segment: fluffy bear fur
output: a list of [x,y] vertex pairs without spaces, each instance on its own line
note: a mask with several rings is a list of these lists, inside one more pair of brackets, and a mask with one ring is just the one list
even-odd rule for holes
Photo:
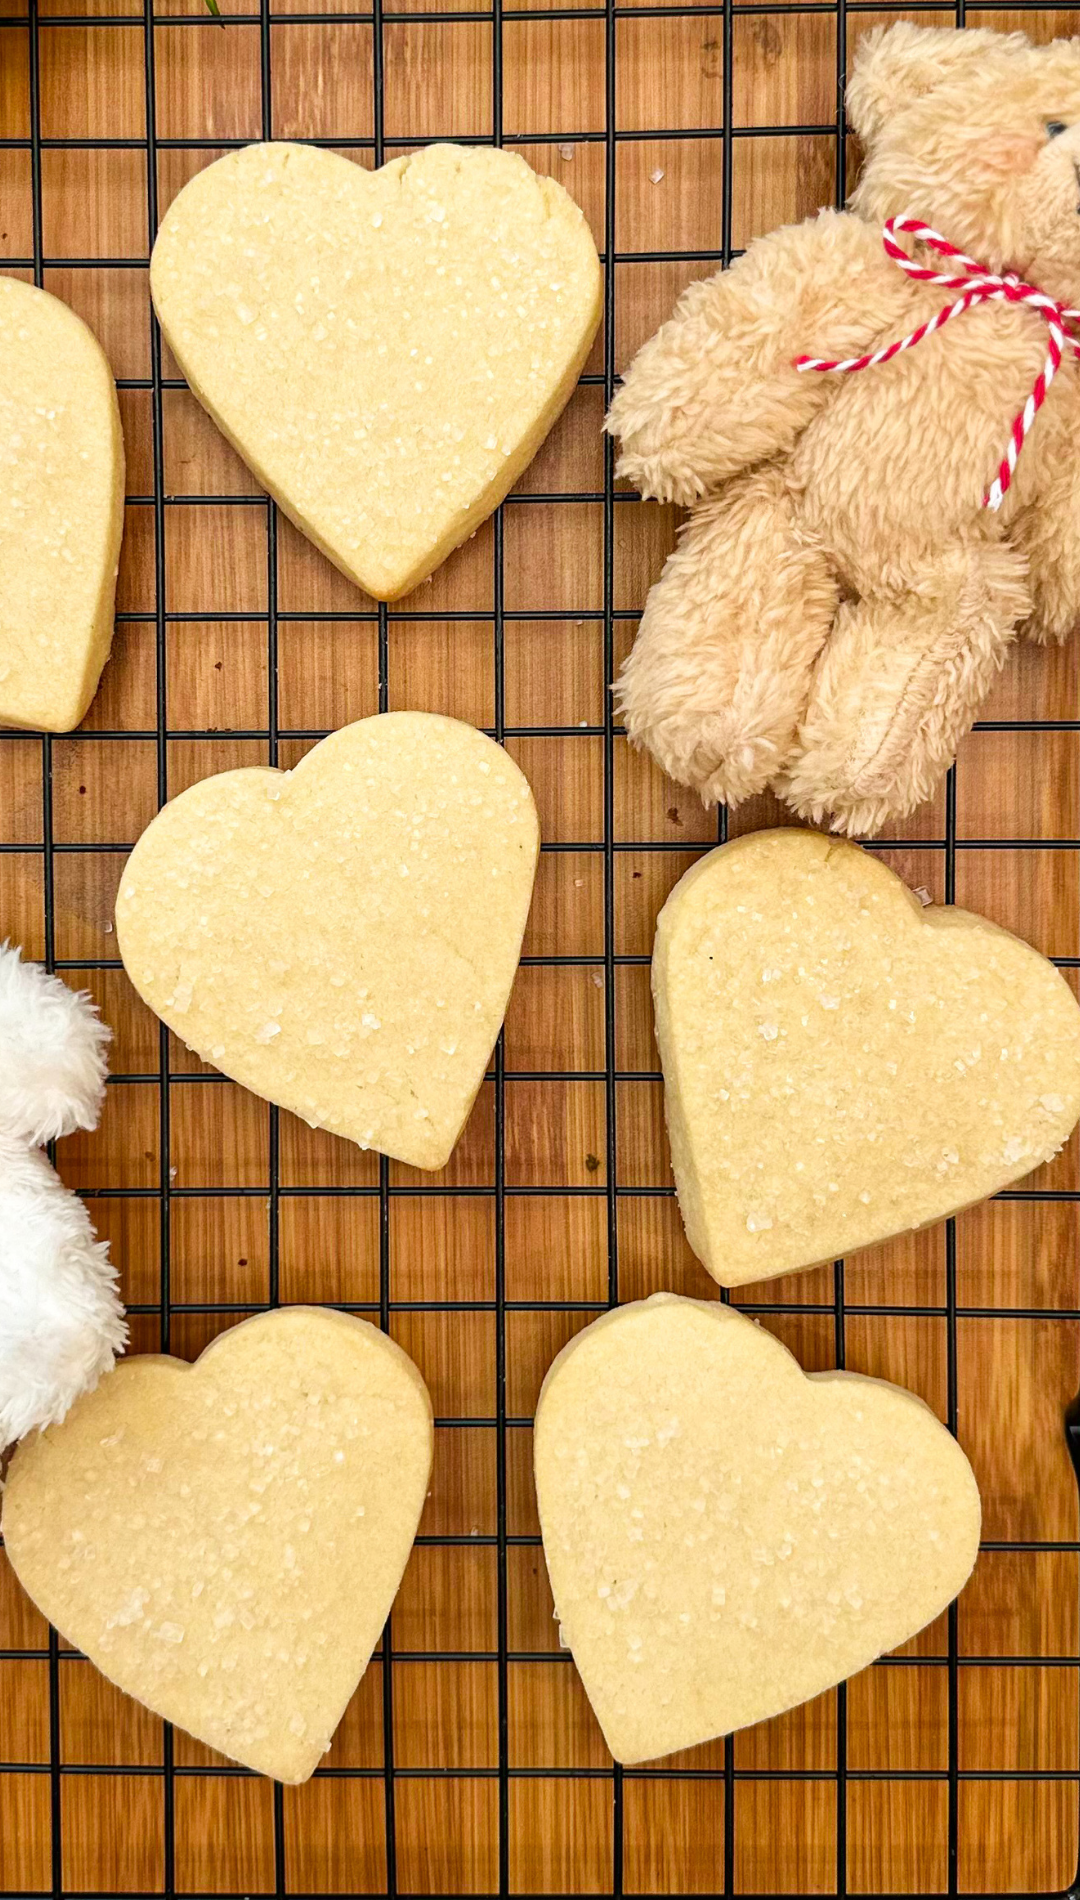
[[888,216],[917,216],[993,271],[1011,270],[1070,307],[1080,303],[1080,39],[1033,47],[1025,36],[898,25],[867,35],[857,54],[846,103],[867,155],[851,206],[761,238],[729,271],[689,287],[668,324],[637,354],[606,424],[621,442],[619,471],[647,494],[695,509],[650,598],[617,692],[629,735],[707,801],[736,803],[773,785],[801,816],[867,835],[933,794],[1018,631],[1037,641],[1062,641],[1080,617],[1080,369],[1069,352],[1028,439],[1003,507],[995,514],[980,505],[1047,351],[1045,324],[1027,307],[984,303],[890,363],[852,375],[795,371],[799,354],[836,360],[870,351],[911,331],[956,294],[912,282],[882,252],[881,229]]
[[32,1428],[59,1421],[80,1392],[94,1385],[124,1344],[126,1329],[105,1244],[97,1242],[83,1202],[65,1187],[40,1148],[48,1140],[96,1125],[104,1091],[108,1032],[87,995],[75,993],[34,963],[23,963],[18,948],[0,946],[0,1449]]

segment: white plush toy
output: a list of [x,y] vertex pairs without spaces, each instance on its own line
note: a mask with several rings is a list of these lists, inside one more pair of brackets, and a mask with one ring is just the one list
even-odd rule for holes
[[64,1185],[41,1150],[46,1141],[96,1125],[104,1093],[108,1031],[87,994],[77,994],[37,964],[22,962],[19,948],[0,944],[0,1449],[32,1428],[59,1421],[79,1394],[96,1383],[126,1341],[126,1328],[106,1245],[97,1241],[83,1202]]

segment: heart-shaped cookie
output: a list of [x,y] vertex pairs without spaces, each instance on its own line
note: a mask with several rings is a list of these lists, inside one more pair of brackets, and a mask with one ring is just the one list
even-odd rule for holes
[[4,1489],[3,1529],[8,1556],[25,1589],[45,1616],[121,1688],[204,1742],[257,1771],[291,1783],[306,1780],[319,1763],[383,1628],[410,1550],[428,1486],[433,1438],[430,1400],[419,1372],[400,1348],[364,1320],[330,1310],[298,1307],[260,1314],[215,1338],[194,1366],[167,1356],[124,1359],[56,1425],[21,1442]]
[[858,847],[807,831],[781,830],[743,837],[705,856],[674,888],[659,918],[653,962],[653,990],[675,1179],[690,1245],[716,1280],[729,1287],[803,1268],[945,1217],[1024,1176],[1059,1150],[1080,1115],[1080,1009],[1062,975],[1030,946],[982,918],[954,908],[923,907],[883,863]]
[[0,279],[0,701],[0,724],[60,732],[78,726],[92,699],[112,641],[115,590],[124,512],[124,449],[113,373],[94,335],[68,307],[44,291],[8,276]]
[[504,750],[473,727],[432,714],[391,713],[358,722],[322,740],[291,774],[251,767],[202,780],[165,806],[145,832],[126,864],[117,899],[117,937],[127,973],[146,1002],[195,1051],[246,1087],[316,1124],[423,1169],[444,1166],[472,1106],[503,1018],[520,951],[539,848],[537,817],[528,783]]
[[180,193],[163,221],[151,261],[151,290],[162,328],[196,396],[290,518],[344,573],[377,598],[391,600],[417,586],[493,510],[531,459],[573,390],[600,320],[601,275],[594,243],[581,211],[553,179],[538,177],[517,154],[484,147],[431,146],[371,172],[327,150],[284,143],[239,149],[197,174]]
[[535,1418],[535,1473],[545,1552],[557,1615],[614,1758],[630,1763],[662,1756],[778,1714],[853,1674],[918,1631],[950,1602],[969,1576],[978,1550],[981,1505],[973,1476],[960,1447],[919,1398],[889,1383],[842,1372],[806,1375],[778,1340],[729,1307],[662,1295],[609,1313],[576,1336],[553,1363],[543,1386]]

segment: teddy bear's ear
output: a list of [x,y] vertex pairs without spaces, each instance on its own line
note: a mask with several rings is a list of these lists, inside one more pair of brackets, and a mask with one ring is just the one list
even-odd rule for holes
[[981,29],[922,28],[904,21],[874,30],[860,41],[846,89],[846,109],[849,122],[868,146],[877,136],[889,118],[919,97],[969,71],[985,68],[988,58],[1030,53],[1030,44],[1022,34],[1004,35]]

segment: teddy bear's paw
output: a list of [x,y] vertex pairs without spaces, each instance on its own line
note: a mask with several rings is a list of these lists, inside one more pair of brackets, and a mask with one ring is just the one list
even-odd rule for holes
[[906,816],[920,804],[933,797],[952,760],[954,748],[935,721],[921,732],[909,733],[910,742],[902,752],[889,746],[886,736],[879,745],[859,745],[869,738],[865,730],[824,730],[822,721],[809,717],[800,735],[801,749],[773,779],[772,788],[800,818],[846,836],[873,837],[891,820]]
[[995,655],[985,670],[953,666],[933,655],[942,671],[935,679],[930,655],[920,680],[914,667],[903,692],[883,667],[881,678],[861,682],[865,690],[859,693],[855,681],[836,705],[823,698],[813,697],[793,756],[774,780],[774,789],[802,817],[846,835],[868,837],[933,798],[955,756],[958,740],[969,727],[997,667]]
[[1020,618],[1031,608],[1021,559],[1007,546],[979,544],[947,550],[921,579],[921,592],[845,603],[816,668],[808,705],[778,789],[799,814],[819,821],[828,814],[836,830],[867,836],[933,797],[1001,666]]
[[1036,584],[1033,588],[1032,612],[1021,622],[1018,636],[1029,643],[1041,646],[1061,645],[1073,637],[1080,627],[1080,615],[1075,604],[1076,589],[1057,585],[1051,586]]
[[633,485],[643,497],[690,508],[708,489],[700,463],[700,437],[708,425],[699,403],[687,399],[684,368],[669,359],[660,336],[644,346],[625,384],[616,392],[603,427],[618,443],[615,476]]
[[647,747],[672,779],[695,790],[706,804],[737,804],[764,791],[772,777],[784,766],[806,709],[814,666],[833,625],[839,589],[824,557],[798,535],[783,465],[773,464],[742,477],[696,510],[648,597],[636,640],[616,685],[616,704],[631,740]]
[[685,321],[674,320],[643,347],[612,402],[603,427],[619,444],[616,475],[636,487],[643,497],[690,508],[708,491],[713,477],[711,448],[715,447],[714,417],[703,386],[708,376],[705,333],[698,334],[701,325],[691,322],[688,335]]
[[637,454],[624,453],[616,464],[616,476],[638,491],[642,499],[653,500],[683,508],[692,508],[706,492],[705,485],[690,468],[675,467],[667,454],[642,452]]
[[[800,773],[781,773],[773,780],[773,789],[801,819],[818,826],[826,824],[833,833],[862,838],[876,835],[891,818],[901,815],[900,810],[889,798],[848,796],[836,789],[825,796],[820,791],[810,789],[800,782]],[[923,801],[916,796],[903,809],[904,813]]]
[[706,483],[680,455],[678,445],[666,440],[663,445],[650,443],[644,430],[633,448],[624,448],[616,464],[616,476],[635,487],[644,499],[651,499],[687,508],[692,506],[706,493]]
[[692,789],[706,806],[721,804],[735,806],[763,791],[782,764],[783,755],[772,735],[754,735],[734,719],[731,711],[711,715],[692,710],[649,723],[627,719],[627,734],[632,742],[648,750],[669,778]]

